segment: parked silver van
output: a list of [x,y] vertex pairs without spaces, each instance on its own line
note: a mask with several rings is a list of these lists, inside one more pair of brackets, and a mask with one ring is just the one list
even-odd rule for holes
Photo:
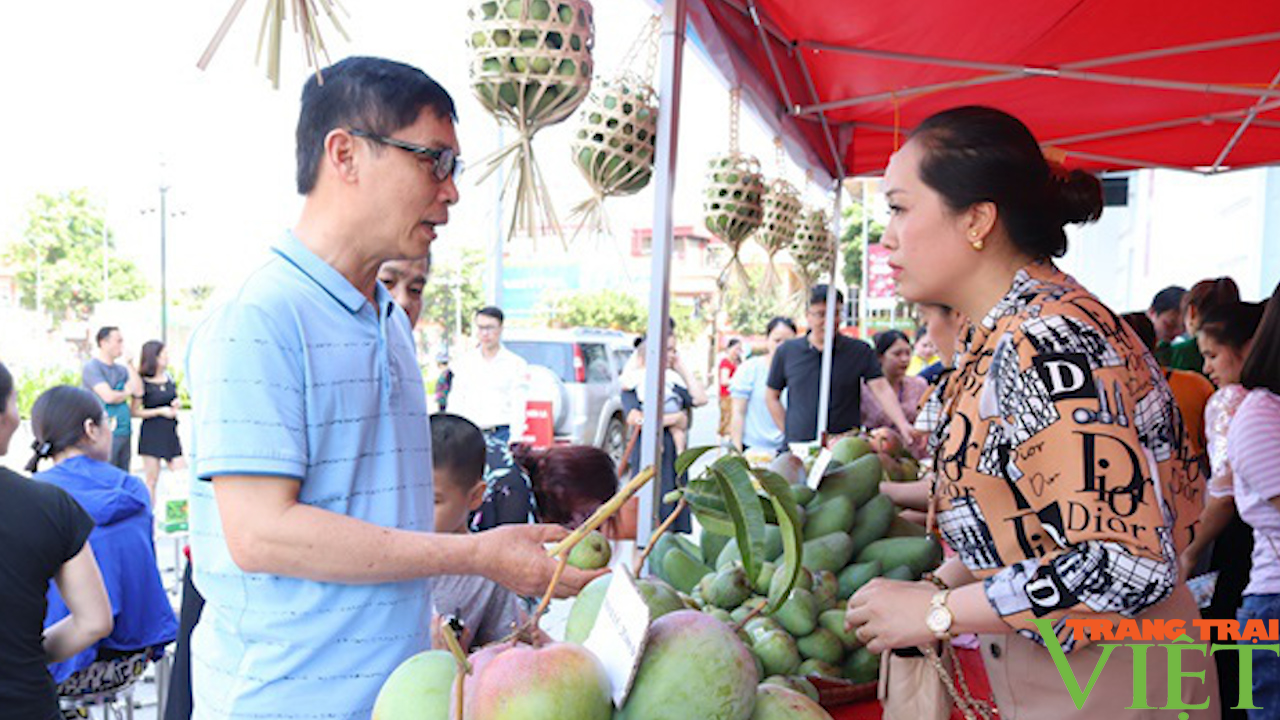
[[621,408],[620,372],[634,350],[634,336],[620,331],[588,328],[556,329],[527,329],[508,327],[503,332],[503,345],[530,363],[530,399],[551,399],[555,441],[598,446],[610,454],[616,463],[620,462],[628,438]]

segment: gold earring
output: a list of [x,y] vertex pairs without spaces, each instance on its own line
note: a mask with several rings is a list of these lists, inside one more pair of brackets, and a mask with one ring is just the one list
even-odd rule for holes
[[985,246],[984,240],[978,238],[978,232],[973,230],[970,234],[971,239],[971,245],[975,251],[982,251]]

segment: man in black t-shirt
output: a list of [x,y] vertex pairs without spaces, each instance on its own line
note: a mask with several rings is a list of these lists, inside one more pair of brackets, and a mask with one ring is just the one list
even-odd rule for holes
[[[812,288],[806,318],[810,329],[807,335],[784,342],[775,352],[767,382],[766,403],[774,420],[784,432],[787,442],[810,442],[818,438],[817,418],[828,288],[824,283]],[[861,425],[861,385],[864,380],[905,439],[909,439],[915,434],[903,413],[895,393],[884,378],[875,350],[865,343],[842,335],[837,331],[834,337],[827,432],[835,434],[847,432]],[[835,318],[841,318],[843,295],[837,290]],[[788,392],[788,405],[783,409],[780,395],[785,388]]]

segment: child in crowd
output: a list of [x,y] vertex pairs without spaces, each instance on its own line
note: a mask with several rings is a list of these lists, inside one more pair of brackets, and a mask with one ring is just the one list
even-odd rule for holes
[[[157,658],[177,634],[178,624],[158,571],[153,538],[153,516],[148,489],[140,479],[110,464],[114,421],[95,394],[78,387],[56,386],[43,393],[33,404],[31,422],[35,452],[26,470],[34,473],[46,458],[55,465],[34,475],[34,480],[60,487],[86,511],[96,525],[87,538],[101,571],[114,616],[114,628],[108,636],[72,657],[49,666],[61,695],[77,695],[109,689],[114,679],[145,668],[144,658]],[[50,588],[45,628],[54,627],[72,612],[57,588]]]
[[[467,534],[469,515],[480,507],[485,491],[483,479],[486,463],[486,446],[484,436],[478,427],[468,420],[456,415],[438,413],[431,416],[434,499],[434,532],[449,534]],[[433,579],[433,596],[436,612],[432,622],[432,646],[445,648],[440,633],[441,621],[444,616],[452,616],[461,621],[463,628],[462,646],[468,650],[500,640],[510,634],[523,619],[518,596],[491,580],[479,576],[443,575]]]

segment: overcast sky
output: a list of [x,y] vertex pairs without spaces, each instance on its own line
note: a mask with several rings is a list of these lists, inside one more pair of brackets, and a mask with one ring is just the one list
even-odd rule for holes
[[[293,190],[293,131],[300,88],[307,75],[298,36],[286,29],[281,90],[274,91],[252,59],[264,2],[249,2],[207,72],[194,66],[232,0],[130,0],[122,3],[71,1],[15,3],[0,26],[0,63],[6,70],[5,112],[0,113],[0,136],[8,141],[5,172],[0,180],[0,246],[20,236],[25,222],[23,208],[35,193],[85,186],[105,205],[120,251],[136,259],[155,285],[158,280],[159,221],[154,213],[164,164],[171,211],[183,212],[169,224],[170,285],[180,289],[203,281],[233,287],[279,232],[293,224],[301,202]],[[443,83],[459,102],[462,155],[473,163],[496,147],[496,124],[472,97],[468,84],[468,1],[347,0],[349,43],[325,25],[332,60],[355,54],[379,55],[416,64]],[[695,51],[687,55],[676,213],[677,224],[700,224],[701,178],[709,155],[726,149],[728,92]],[[614,70],[651,11],[646,0],[600,0],[596,2],[596,65],[607,74]],[[462,200],[436,246],[446,260],[459,245],[488,243],[493,234],[496,194],[492,183],[476,187],[474,173],[462,186]],[[573,118],[538,135],[535,146],[551,182],[561,216],[587,195],[587,187],[569,160],[568,144],[575,124]],[[652,224],[652,191],[609,203],[615,231]],[[772,139],[744,112],[743,146],[759,155],[769,171],[774,168]],[[804,184],[793,167],[790,180]]]

